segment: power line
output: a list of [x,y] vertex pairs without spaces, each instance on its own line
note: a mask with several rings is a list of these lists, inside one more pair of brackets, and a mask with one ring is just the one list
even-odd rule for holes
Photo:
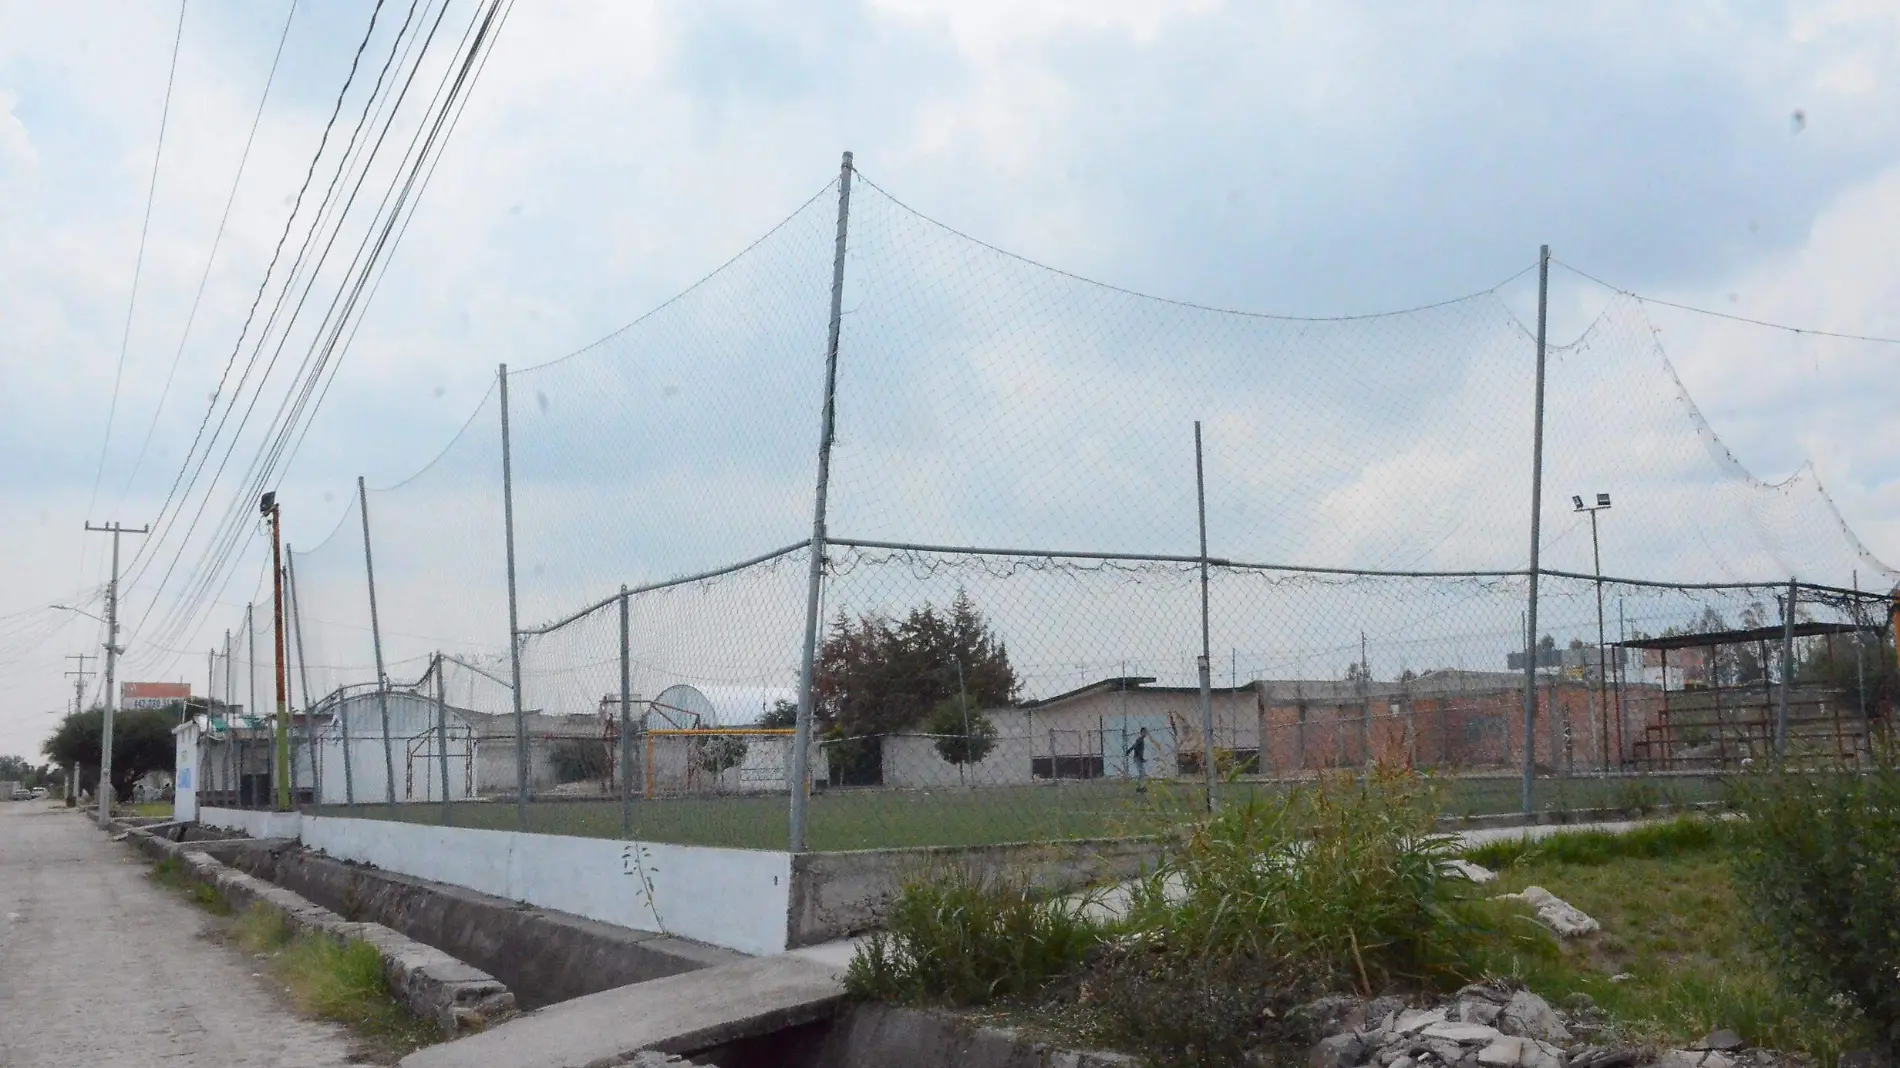
[[[275,429],[266,433],[274,438],[255,456],[243,480],[261,486],[270,476],[284,456],[292,434],[301,420],[308,428],[308,418],[315,416],[310,404],[313,393],[339,349],[345,329],[362,300],[372,274],[380,281],[381,271],[400,236],[395,230],[397,223],[412,217],[415,202],[420,196],[419,185],[426,187],[425,164],[430,176],[447,139],[444,135],[445,122],[452,132],[451,116],[458,118],[462,107],[505,17],[499,0],[491,0],[485,13],[472,20],[463,40],[465,53],[459,64],[450,65],[425,115],[433,113],[433,122],[425,117],[402,156],[408,161],[406,178],[391,210],[390,195],[396,188],[393,181],[373,216],[383,220],[380,230],[374,226],[365,236],[345,276],[355,279],[334,297],[318,329],[318,338],[297,374],[304,384],[287,395],[270,423]],[[188,591],[182,595],[161,626],[169,632],[187,630],[204,600],[203,594],[219,584],[217,574],[225,570],[242,532],[241,522],[231,523],[232,517],[242,518],[236,510],[244,499],[241,495],[235,499],[219,529],[229,532],[217,535],[188,582]],[[367,161],[348,200],[339,211],[338,231],[332,233],[328,243],[333,246],[340,233],[341,218],[355,201],[368,174]],[[366,159],[375,158],[397,115],[393,110]],[[398,110],[423,62],[419,55],[395,103]],[[292,314],[294,321],[315,282],[313,275]],[[235,438],[219,468],[220,474],[235,447]],[[250,403],[253,410],[261,395],[261,387]],[[327,258],[330,249],[327,245],[320,259]],[[425,41],[422,52],[426,55],[430,45]],[[317,393],[317,404],[321,403],[322,393]],[[436,30],[432,28],[429,35],[432,41]],[[436,26],[440,25],[442,15],[438,14]],[[429,131],[425,139],[422,134],[424,127]],[[355,325],[360,325],[361,318],[358,314]],[[411,215],[403,215],[406,207]]]
[[[213,416],[217,411],[226,384],[241,352],[259,306],[270,287],[270,283],[322,157],[349,90],[354,83],[362,57],[374,33],[384,0],[377,0],[365,32],[356,49],[345,81],[338,94],[303,179],[258,289],[194,438],[154,521],[154,525],[165,524],[168,510],[176,497],[182,482],[186,498],[192,494],[198,478],[209,458],[210,450],[222,431],[226,419],[221,419],[202,455],[198,455],[198,447]],[[141,559],[146,555],[142,552],[134,556],[132,581],[137,582],[148,565]],[[167,539],[172,525],[164,525],[159,537],[148,540],[147,546],[160,544]],[[160,583],[161,591],[177,561],[176,555]],[[226,418],[235,404],[234,400],[226,409]],[[187,471],[192,472],[189,481],[184,478]],[[192,531],[188,529],[184,537],[188,540]],[[178,550],[181,556],[184,547],[181,542]]]
[[88,515],[96,503],[97,494],[109,448],[135,309],[143,261],[169,113],[187,3],[181,0],[161,112],[158,136],[139,236],[130,296],[108,409],[105,431],[87,508]]
[[274,53],[260,100],[240,156],[236,171],[192,304],[189,309],[178,347],[145,435],[120,495],[121,501],[129,491],[141,467],[175,379],[225,231],[271,91],[297,7],[297,0],[292,0]]
[[[311,385],[305,379],[327,326],[333,320],[338,301],[342,295],[340,290],[332,299],[317,327],[317,340],[292,379],[292,385],[267,425],[264,441],[239,480],[246,490],[233,495],[222,518],[217,522],[209,545],[187,581],[188,593],[183,595],[166,618],[168,627],[186,628],[202,603],[202,593],[218,583],[218,577],[240,542],[247,499],[267,480],[287,430],[282,421],[292,398],[300,394],[307,397]],[[342,230],[343,223],[368,177],[369,169],[398,116],[401,100],[405,98],[428,51],[429,42],[425,41],[422,54],[411,68],[396,101],[396,110],[392,110],[374,144],[369,150],[347,198],[333,218],[334,225],[306,280],[277,345],[266,365],[258,387],[254,392],[200,503],[186,538],[194,531],[210,500],[211,491],[221,478],[235,452],[238,440],[263,396],[264,385],[288,343],[289,332],[315,287],[323,264],[327,261]],[[363,109],[345,152],[346,162],[333,177],[319,211],[319,222],[306,237],[296,261],[301,264],[321,224],[321,217],[333,201],[337,185],[348,169],[347,158],[352,155],[374,102],[399,49],[403,33],[413,20],[418,5],[412,0],[409,13],[373,90]],[[349,279],[356,277],[358,264],[363,263],[363,248],[370,240],[367,232],[344,275],[344,287],[349,288]],[[266,334],[282,308],[290,287],[280,293],[266,328]],[[444,3],[429,33],[431,42],[448,8]],[[261,353],[264,342],[260,335],[257,352]],[[381,216],[382,208],[380,204],[374,218]],[[294,384],[305,380],[301,390]],[[361,279],[356,284],[360,292]],[[369,233],[374,233],[373,222]]]
[[1882,344],[1900,345],[1900,338],[1847,333],[1783,324],[1695,306],[1644,295],[1610,283],[1568,264],[1553,258],[1552,262],[1584,279],[1640,302],[1794,334]]

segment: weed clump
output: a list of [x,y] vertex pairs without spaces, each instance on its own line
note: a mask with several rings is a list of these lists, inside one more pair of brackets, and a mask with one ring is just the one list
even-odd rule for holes
[[1858,1015],[1890,1052],[1900,1052],[1900,911],[1900,749],[1889,744],[1876,749],[1871,769],[1863,771],[1762,771],[1739,778],[1733,786],[1733,803],[1743,817],[1736,822],[1730,865],[1737,894],[1753,917],[1761,947],[1786,985],[1794,992]]
[[1436,792],[1430,781],[1408,773],[1377,769],[1363,778],[1338,776],[1277,796],[1259,796],[1204,823],[1135,890],[1124,937],[1094,963],[1086,985],[1102,1038],[1123,1047],[1192,1064],[1235,1063],[1249,1047],[1310,1039],[1289,1018],[1290,1009],[1320,994],[1349,990],[1364,995],[1456,985],[1470,979],[1489,918],[1467,882],[1447,873],[1457,839],[1435,830]]
[[1464,852],[1465,859],[1497,871],[1526,862],[1598,866],[1622,859],[1672,857],[1707,851],[1723,845],[1723,825],[1715,820],[1692,817],[1679,817],[1673,820],[1634,828],[1618,833],[1590,830],[1562,831],[1540,839],[1520,837],[1495,840]]
[[1290,1010],[1317,995],[1347,990],[1368,994],[1455,986],[1476,977],[1503,918],[1466,882],[1447,871],[1457,840],[1434,829],[1438,798],[1432,782],[1408,773],[1380,769],[1360,778],[1337,775],[1303,788],[1257,794],[1196,826],[1157,868],[1131,886],[1126,909],[1116,916],[1073,899],[1042,900],[1024,886],[955,871],[913,884],[899,896],[883,934],[873,936],[850,966],[847,983],[857,996],[970,1005],[1009,1001],[1028,1006],[1083,1038],[1175,1064],[1236,1064],[1249,1049],[1309,1040]]
[[873,934],[850,964],[846,978],[848,990],[861,997],[976,1005],[1033,994],[1053,979],[1077,969],[1105,938],[1105,926],[1086,917],[1084,908],[1076,902],[1042,899],[1025,883],[983,876],[966,868],[953,868],[912,884],[899,895],[885,931]]

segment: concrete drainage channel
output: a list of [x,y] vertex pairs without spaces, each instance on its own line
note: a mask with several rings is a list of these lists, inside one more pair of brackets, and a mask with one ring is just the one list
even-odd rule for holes
[[647,934],[309,854],[290,841],[248,839],[191,824],[138,822],[108,825],[153,858],[175,857],[192,878],[215,887],[240,910],[258,900],[280,911],[299,929],[368,942],[382,954],[393,993],[418,1014],[459,1038],[405,1057],[405,1068],[603,1068],[608,1065],[692,1065],[727,1068],[1119,1068],[1135,1063],[1123,1057],[1053,1049],[957,1019],[900,1008],[850,1005],[840,975],[849,947],[839,945],[759,958],[666,936]]

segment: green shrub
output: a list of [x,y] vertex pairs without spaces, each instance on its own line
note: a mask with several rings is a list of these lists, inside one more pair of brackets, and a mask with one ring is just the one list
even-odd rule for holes
[[988,877],[957,867],[905,886],[894,905],[885,932],[874,933],[854,958],[847,971],[846,986],[855,996],[901,1000],[930,1000],[972,1006],[1035,992],[1056,977],[1075,971],[1104,938],[1104,926],[1087,918],[1080,903],[1067,899],[1042,900],[1023,882]]
[[1736,822],[1731,863],[1736,890],[1752,916],[1763,947],[1789,988],[1814,998],[1853,1006],[1890,1051],[1900,1052],[1900,751],[1884,746],[1867,772],[1765,771],[1742,777],[1732,787],[1734,803],[1744,817]]

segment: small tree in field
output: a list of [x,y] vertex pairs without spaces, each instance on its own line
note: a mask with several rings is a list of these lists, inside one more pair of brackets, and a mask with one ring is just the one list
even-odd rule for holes
[[992,721],[978,710],[967,709],[960,697],[952,697],[937,703],[930,722],[930,733],[935,736],[935,748],[943,760],[959,767],[982,762],[994,747],[998,732]]
[[716,779],[725,771],[742,765],[748,752],[747,742],[740,736],[722,734],[701,738],[696,742],[694,758],[699,768]]

